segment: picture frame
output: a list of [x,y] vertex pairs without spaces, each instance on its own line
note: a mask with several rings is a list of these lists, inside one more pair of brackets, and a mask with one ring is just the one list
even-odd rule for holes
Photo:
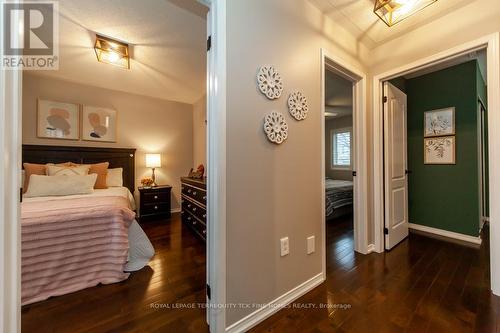
[[37,98],[36,136],[40,138],[66,140],[80,140],[80,105],[76,103],[59,102],[41,98]]
[[117,142],[117,111],[109,108],[83,105],[82,114],[82,140],[88,141],[111,142]]
[[438,109],[424,112],[424,137],[431,137],[444,136],[455,135],[455,107],[449,107],[451,108]]
[[456,136],[443,136],[441,137],[436,137],[424,138],[424,165],[456,165]]

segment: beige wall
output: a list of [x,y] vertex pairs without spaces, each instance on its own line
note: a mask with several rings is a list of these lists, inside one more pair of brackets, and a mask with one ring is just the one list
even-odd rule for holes
[[202,163],[205,167],[205,175],[207,166],[206,155],[207,146],[206,137],[207,129],[206,96],[202,96],[193,106],[193,160],[194,162],[193,167],[195,168]]
[[[180,208],[180,188],[179,177],[187,174],[193,163],[193,122],[192,105],[164,100],[67,82],[55,79],[50,79],[25,73],[23,80],[23,144],[34,144],[109,147],[131,147],[137,149],[136,158],[136,182],[139,186],[141,177],[150,176],[151,170],[145,167],[145,152],[162,153],[162,167],[157,169],[157,183],[162,184],[169,184],[173,186],[172,209]],[[42,139],[36,138],[36,102],[38,97],[52,100],[113,108],[117,110],[118,128],[118,143],[111,143]]]
[[353,120],[352,116],[347,116],[343,117],[326,119],[325,124],[325,176],[329,177],[333,179],[342,180],[353,180],[352,170],[336,170],[332,169],[331,163],[332,159],[332,143],[331,134],[332,130],[353,127]]
[[[321,74],[320,51],[322,47],[360,67],[354,58],[359,50],[354,40],[341,28],[325,17],[307,1],[259,0],[232,0],[227,2],[227,61],[227,279],[227,302],[232,303],[267,303],[316,275],[322,271],[321,244],[322,199],[321,148],[322,139],[321,128],[324,119],[320,116],[321,98]],[[266,64],[273,64],[282,75],[285,88],[281,99],[270,101],[259,92],[256,83],[256,74],[259,67]],[[269,143],[263,132],[263,117],[271,111],[278,111],[284,114],[289,126],[289,139],[280,146]],[[287,110],[287,97],[290,92],[298,88],[307,96],[309,104],[309,114],[307,119],[299,122],[292,119]],[[232,324],[255,310],[251,309],[228,309],[227,314],[227,325]],[[289,236],[290,254],[284,258],[279,256],[279,238]],[[316,235],[316,252],[311,255],[306,255],[306,237]]]

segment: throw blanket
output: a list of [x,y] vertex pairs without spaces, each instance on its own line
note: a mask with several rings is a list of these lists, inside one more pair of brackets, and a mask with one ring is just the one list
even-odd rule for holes
[[130,210],[127,198],[114,197],[94,197],[33,202],[25,202],[21,203],[22,255],[22,305],[44,300],[50,297],[70,293],[102,283],[106,284],[118,282],[127,279],[129,274],[122,272],[128,256],[128,229],[135,216],[134,212]]
[[347,205],[351,205],[353,202],[353,185],[352,181],[346,181],[338,180],[326,179],[325,188],[326,186],[326,215],[327,217],[331,216],[334,212],[334,210]]

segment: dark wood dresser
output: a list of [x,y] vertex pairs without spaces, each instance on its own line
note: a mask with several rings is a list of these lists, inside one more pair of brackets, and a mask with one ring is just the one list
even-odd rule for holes
[[198,235],[204,240],[206,240],[207,228],[206,224],[207,218],[206,204],[207,202],[206,179],[194,179],[186,177],[181,177],[182,217],[182,221]]
[[171,214],[171,191],[172,187],[167,185],[162,186],[158,186],[150,188],[139,188],[140,196],[140,221],[157,218],[170,218]]

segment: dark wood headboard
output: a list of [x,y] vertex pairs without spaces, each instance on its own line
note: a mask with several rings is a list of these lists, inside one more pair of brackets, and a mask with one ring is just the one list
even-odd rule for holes
[[123,168],[123,185],[128,188],[133,194],[135,189],[135,153],[136,149],[132,148],[108,148],[86,147],[58,146],[38,145],[22,145],[22,159],[23,163],[36,163],[38,164],[71,162],[79,164],[90,164],[104,162],[110,162],[109,168]]

